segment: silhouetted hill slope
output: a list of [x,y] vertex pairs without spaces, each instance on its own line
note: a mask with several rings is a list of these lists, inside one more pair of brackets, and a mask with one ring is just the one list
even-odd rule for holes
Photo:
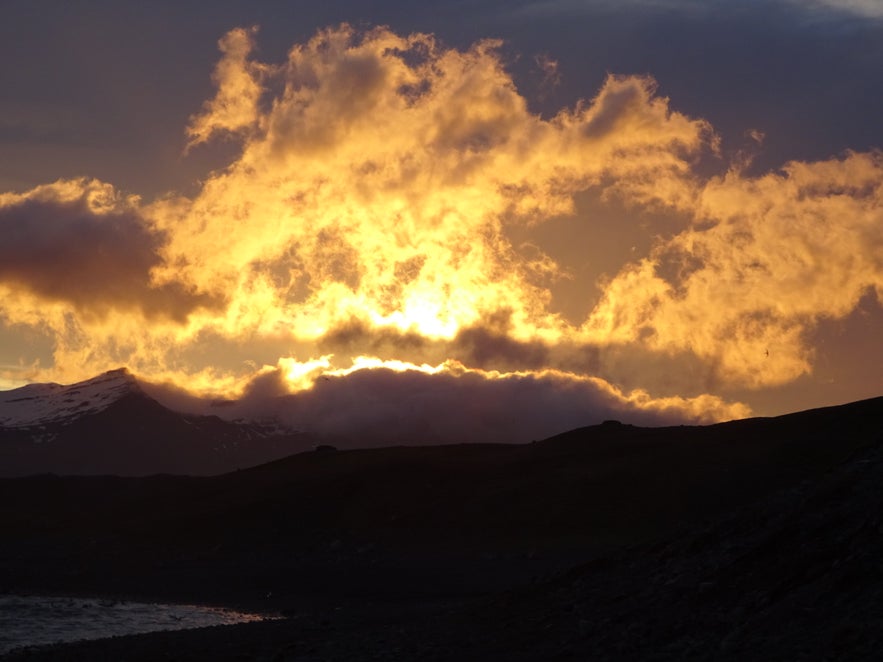
[[[876,660],[883,649],[883,444],[883,430],[877,429],[874,442],[819,476],[738,509],[725,516],[655,544],[633,548],[578,567],[546,585],[498,600],[492,610],[509,615],[510,660],[536,660],[565,655],[574,659],[613,660],[623,659],[664,660],[696,659],[741,660],[829,659]],[[477,645],[472,654],[490,659],[498,631]],[[801,421],[830,422],[823,416],[812,416]]]
[[531,531],[543,538],[585,536],[603,545],[603,532],[610,531],[617,545],[625,534],[635,537],[653,535],[689,519],[708,516],[823,472],[883,435],[883,398],[769,419],[754,419],[710,426],[651,428],[607,424],[580,429],[530,445],[474,445],[425,448],[393,448],[295,456],[226,477],[230,513],[245,507],[270,520],[275,512],[297,514],[299,522],[348,531],[404,531],[410,540],[442,530],[449,536],[525,540]]
[[[309,453],[220,477],[82,478],[39,477],[0,481],[0,524],[9,544],[0,549],[0,580],[6,587],[184,597],[290,610],[291,620],[198,632],[169,633],[62,647],[27,659],[180,659],[360,659],[493,660],[875,659],[883,644],[883,397],[846,406],[699,428],[643,429],[613,424],[582,429],[528,446],[473,446]],[[428,605],[421,599],[493,589],[511,589],[467,603]],[[527,586],[529,577],[560,568],[569,560],[571,569]],[[377,602],[394,596],[406,602]]]
[[[756,419],[704,427],[642,428],[610,424],[581,429],[531,445],[476,445],[309,452],[250,469],[208,478],[87,478],[43,476],[0,482],[0,527],[16,545],[35,547],[37,556],[49,554],[38,578],[47,586],[81,581],[60,576],[50,559],[78,553],[86,544],[92,551],[89,559],[77,559],[84,572],[109,554],[118,559],[146,555],[140,573],[176,574],[192,556],[202,560],[183,581],[198,584],[225,564],[239,564],[238,582],[278,586],[277,594],[298,591],[460,591],[481,590],[623,546],[652,539],[818,477],[865,446],[879,441],[883,430],[883,398],[770,419]],[[387,583],[386,572],[413,570],[413,586]],[[1,583],[25,586],[10,560]],[[463,576],[459,586],[440,569],[452,563]]]

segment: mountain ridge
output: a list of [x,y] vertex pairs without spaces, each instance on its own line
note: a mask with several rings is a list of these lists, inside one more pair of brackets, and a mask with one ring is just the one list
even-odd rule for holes
[[143,393],[139,381],[125,368],[119,368],[82,381],[67,385],[52,382],[30,384],[14,389],[0,392],[0,427],[12,427],[25,428],[74,420],[82,416],[99,412],[124,395],[131,393]]
[[[214,475],[260,465],[331,443],[342,448],[384,446],[370,439],[322,437],[299,432],[268,419],[222,418],[215,414],[178,412],[154,397],[126,368],[120,368],[71,385],[33,384],[0,393],[0,476],[10,477],[42,473],[86,475],[111,474],[137,476],[165,473],[184,475]],[[709,425],[642,427],[613,420],[556,434],[543,441],[545,452],[568,443],[580,444],[587,435],[608,440],[616,438],[627,440],[612,447],[612,452],[625,453],[629,447],[653,442],[649,439],[676,433],[687,438],[699,434],[714,439],[722,456],[736,462],[753,443],[750,430],[761,427],[782,429],[802,421],[803,453],[825,452],[831,436],[840,432],[825,429],[826,412],[837,412],[851,432],[864,435],[870,431],[861,428],[883,401],[882,397],[774,417],[757,417]],[[744,436],[742,443],[729,446],[722,437]],[[409,445],[427,445],[428,440],[415,438]]]
[[316,443],[307,436],[272,424],[244,421],[226,421],[214,415],[189,414],[172,410],[148,395],[135,376],[124,368],[106,372],[94,378],[66,386],[55,384],[34,384],[0,393],[0,476],[9,477],[43,473],[86,475],[110,474],[139,476],[163,473],[202,475],[218,474],[258,464],[313,447]]

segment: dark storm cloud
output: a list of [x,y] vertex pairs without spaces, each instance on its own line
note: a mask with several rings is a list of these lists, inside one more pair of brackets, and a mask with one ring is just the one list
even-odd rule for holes
[[152,287],[150,281],[150,270],[160,262],[157,252],[163,241],[163,235],[150,230],[134,207],[122,203],[111,209],[95,208],[95,196],[106,195],[106,188],[93,182],[79,181],[46,186],[28,195],[0,197],[0,283],[8,283],[24,288],[42,299],[67,302],[80,311],[100,315],[111,309],[140,309],[146,317],[162,317],[182,322],[194,308],[216,304],[204,296],[192,294],[175,284]]

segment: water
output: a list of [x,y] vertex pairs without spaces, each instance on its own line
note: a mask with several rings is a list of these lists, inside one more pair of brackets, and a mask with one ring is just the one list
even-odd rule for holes
[[191,605],[158,604],[83,598],[0,595],[0,655],[20,646],[40,645],[166,630],[176,630],[263,620],[264,616],[221,609]]

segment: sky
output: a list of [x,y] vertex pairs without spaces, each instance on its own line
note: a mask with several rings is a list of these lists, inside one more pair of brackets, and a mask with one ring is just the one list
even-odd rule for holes
[[5,0],[0,12],[0,389],[37,381],[74,382],[123,365],[144,380],[207,398],[241,398],[256,405],[283,395],[291,422],[342,434],[372,426],[440,439],[543,435],[613,417],[640,423],[709,422],[825,406],[883,394],[883,4],[877,0],[709,0],[466,0],[425,4],[397,1],[64,2]]

